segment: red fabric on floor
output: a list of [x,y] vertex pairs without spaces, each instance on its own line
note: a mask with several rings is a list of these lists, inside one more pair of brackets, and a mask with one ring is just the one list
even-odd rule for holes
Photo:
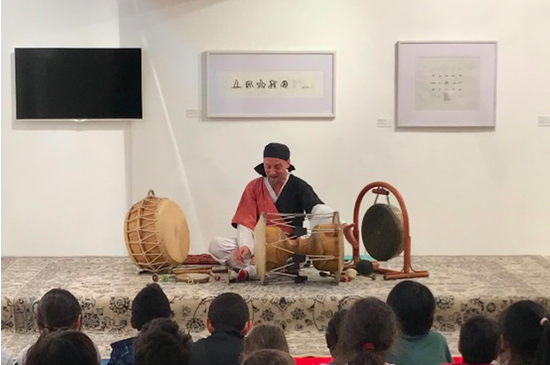
[[[312,365],[327,364],[331,362],[333,358],[329,357],[296,357],[295,359],[294,357],[295,363],[297,365]],[[457,364],[461,364],[462,362],[462,358],[460,357],[453,357],[453,363]]]
[[204,254],[189,254],[186,259],[182,264],[183,265],[218,265],[219,263],[214,259],[213,259],[211,255],[207,253],[202,253]]
[[307,357],[301,358],[297,357],[299,358],[294,358],[295,362],[296,365],[310,365],[327,364],[331,362],[333,358],[329,357]]

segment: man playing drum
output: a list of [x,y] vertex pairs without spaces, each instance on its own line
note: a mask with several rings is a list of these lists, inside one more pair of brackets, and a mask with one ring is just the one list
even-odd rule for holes
[[[290,173],[295,169],[290,160],[290,150],[286,145],[278,143],[270,143],[264,147],[263,162],[254,168],[262,176],[253,180],[246,186],[231,224],[237,229],[237,238],[217,237],[211,242],[209,249],[214,258],[221,262],[225,261],[229,266],[240,269],[237,280],[241,281],[256,277],[255,267],[249,263],[254,253],[254,237],[253,230],[262,212],[272,215],[285,214],[299,214],[285,220],[287,224],[281,227],[286,234],[298,236],[304,232],[303,224],[304,218],[303,213],[318,215],[333,213],[335,211],[323,203],[308,183]],[[316,220],[315,224],[322,223],[328,223],[332,219]],[[275,224],[268,219],[267,224]]]

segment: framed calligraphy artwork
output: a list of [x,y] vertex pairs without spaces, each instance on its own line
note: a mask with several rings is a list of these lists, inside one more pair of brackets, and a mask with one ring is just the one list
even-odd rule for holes
[[495,127],[497,42],[397,42],[397,127]]
[[211,51],[206,53],[206,118],[335,118],[335,52],[300,52],[296,51],[284,52],[253,52]]

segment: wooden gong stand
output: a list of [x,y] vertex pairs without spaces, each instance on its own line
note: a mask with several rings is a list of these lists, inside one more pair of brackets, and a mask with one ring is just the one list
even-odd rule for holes
[[404,264],[402,270],[398,271],[389,269],[385,269],[375,265],[374,271],[384,275],[385,280],[425,277],[429,276],[429,271],[414,271],[411,265],[411,238],[409,234],[409,224],[408,213],[403,199],[400,193],[391,185],[387,183],[378,181],[369,184],[363,188],[358,197],[355,204],[353,218],[353,223],[344,227],[343,232],[347,240],[351,243],[353,250],[353,261],[355,265],[360,261],[359,244],[359,239],[360,235],[359,228],[359,209],[363,198],[369,190],[373,190],[374,195],[375,194],[388,196],[390,192],[395,196],[399,204],[403,218],[404,259]]

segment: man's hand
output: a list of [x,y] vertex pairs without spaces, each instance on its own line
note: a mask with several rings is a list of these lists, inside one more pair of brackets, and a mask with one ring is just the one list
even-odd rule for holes
[[234,252],[233,257],[235,264],[242,265],[244,265],[245,261],[245,260],[249,260],[251,258],[251,254],[250,249],[246,246],[240,246]]

